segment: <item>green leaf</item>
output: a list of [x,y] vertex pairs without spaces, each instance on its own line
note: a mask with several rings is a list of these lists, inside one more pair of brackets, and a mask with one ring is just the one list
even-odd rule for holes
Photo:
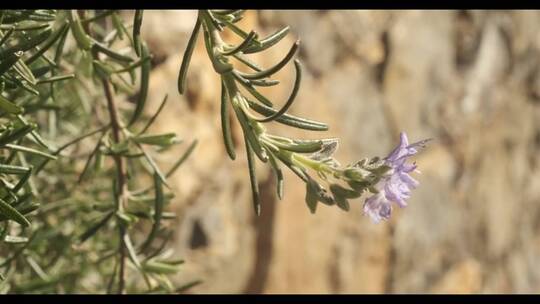
[[190,145],[186,151],[172,167],[168,172],[167,171],[166,177],[170,177],[183,163],[191,154],[194,150],[198,143],[198,141],[196,140],[194,140],[191,145]]
[[55,52],[54,60],[53,60],[58,66],[60,63],[61,58],[62,60],[63,50],[69,30],[65,30],[62,34],[59,39],[59,41],[56,47]]
[[131,57],[124,55],[112,50],[106,46],[100,43],[94,41],[93,44],[92,49],[97,51],[106,55],[112,59],[123,62],[131,62],[134,60]]
[[28,66],[41,56],[56,42],[69,30],[69,26],[66,22],[66,24],[64,24],[49,37],[45,42],[43,46],[41,46],[39,50],[27,59],[26,58],[25,62]]
[[361,194],[362,193],[370,186],[370,183],[368,182],[360,182],[352,180],[348,180],[347,182],[350,187],[356,191]]
[[138,220],[138,218],[137,217],[123,212],[118,211],[114,214],[116,214],[117,218],[120,222],[122,225],[129,226],[136,223]]
[[79,238],[79,242],[82,243],[84,242],[96,233],[100,229],[105,225],[114,214],[114,212],[110,211],[105,217],[95,224],[90,227],[83,233],[81,235]]
[[283,197],[284,179],[282,171],[277,162],[274,155],[271,153],[269,153],[269,157],[270,163],[274,171],[276,177],[277,183],[276,183],[278,199],[279,197],[280,201]]
[[116,12],[114,11],[116,10],[104,10],[99,13],[98,13],[91,17],[81,20],[82,25],[83,24],[86,24],[97,21],[98,20],[108,16]]
[[183,259],[174,259],[176,260],[172,260],[162,261],[165,263],[172,265],[180,265],[185,264],[185,260]]
[[[242,38],[245,39],[247,38],[249,34],[244,31],[232,23],[228,21],[224,21],[226,24],[228,29],[232,30],[233,32]],[[260,45],[261,44],[257,41],[253,41],[256,45]]]
[[258,120],[258,121],[263,122],[268,122],[274,120],[283,115],[287,111],[294,101],[296,97],[300,87],[301,77],[302,73],[301,72],[301,68],[300,64],[298,60],[295,60],[294,62],[296,74],[295,82],[293,88],[293,89],[288,99],[285,104],[280,110],[273,114],[263,119]]
[[178,90],[180,94],[184,94],[186,88],[187,78],[187,73],[193,52],[194,48],[195,48],[198,35],[201,26],[201,22],[199,18],[197,18],[196,24],[188,42],[183,58],[180,69],[179,73],[178,82]]
[[252,191],[253,204],[256,216],[259,216],[261,211],[260,198],[259,189],[256,175],[256,171],[254,159],[253,151],[247,138],[244,138],[245,142],[247,157],[249,172],[250,179],[250,183]]
[[[22,175],[20,179],[16,185],[11,190],[12,193],[17,193],[29,180],[31,176],[33,167],[31,166],[29,166],[26,172],[21,174]],[[19,157],[24,157],[21,155],[19,155]]]
[[349,211],[350,207],[350,206],[346,198],[337,194],[334,194],[334,199],[336,203],[339,208],[345,211]]
[[243,52],[246,54],[258,52],[260,52],[269,48],[276,44],[283,39],[287,35],[289,31],[289,27],[288,26],[280,30],[264,39],[261,40],[259,46],[253,46],[248,48]]
[[317,196],[316,192],[317,190],[315,186],[313,185],[314,181],[310,179],[309,180],[306,184],[306,191],[305,200],[308,207],[311,213],[313,214],[316,212],[317,204]]
[[[328,127],[326,124],[319,122],[302,118],[287,114],[284,114],[275,119],[276,121],[281,123],[287,125],[303,129],[315,131],[327,131]],[[270,107],[255,102],[251,100],[247,99],[249,106],[255,111],[266,116],[273,115],[278,112]]]
[[93,169],[94,172],[99,172],[103,166],[104,160],[103,154],[98,150],[99,151],[96,151],[93,164],[94,164]]
[[221,54],[228,56],[233,55],[244,50],[246,48],[252,43],[254,39],[257,39],[257,34],[255,31],[251,31],[248,35],[241,43],[227,51],[225,51]]
[[142,144],[161,146],[164,147],[169,146],[178,142],[177,138],[175,133],[164,133],[166,134],[152,135],[139,135],[132,138],[135,142]]
[[10,130],[3,132],[0,136],[0,146],[3,146],[7,144],[18,140],[22,138],[33,130],[34,126],[35,125],[32,125],[28,124],[14,130]]
[[92,160],[98,153],[101,154],[99,150],[102,145],[102,141],[101,140],[103,136],[103,133],[102,135],[96,144],[89,156],[88,156],[84,166],[83,169],[79,175],[77,182],[79,184],[82,182],[90,168],[90,165]]
[[19,114],[23,113],[23,108],[6,99],[6,98],[1,95],[0,96],[0,109],[8,113],[13,114]]
[[28,83],[28,85],[34,88],[35,88],[36,82],[37,82],[29,67],[24,63],[25,62],[20,60],[15,63],[13,67],[15,72],[24,80]]
[[53,83],[54,82],[62,81],[75,78],[75,75],[73,74],[68,74],[64,75],[59,75],[43,79],[38,80],[36,83],[37,84]]
[[233,160],[236,158],[234,143],[232,138],[230,122],[229,111],[228,94],[225,86],[222,80],[221,85],[221,115],[222,133],[226,150],[230,158]]
[[38,203],[34,203],[36,204],[32,204],[21,207],[18,210],[21,214],[26,215],[36,210],[40,207],[40,204]]
[[177,293],[181,293],[189,289],[202,283],[204,281],[198,280],[194,280],[194,281],[187,283],[179,287],[175,290]]
[[112,21],[113,25],[116,30],[117,36],[120,40],[123,40],[124,38],[124,34],[126,33],[126,29],[116,11],[111,16]]
[[345,198],[351,198],[351,199],[360,197],[361,194],[356,191],[349,189],[337,184],[331,184],[330,187],[331,192],[335,194],[339,194],[339,195],[344,197]]
[[138,269],[142,269],[142,267],[132,243],[128,233],[125,233],[122,239],[125,246],[128,251],[128,255],[130,259]]
[[80,20],[74,10],[70,10],[67,15],[71,27],[71,31],[78,45],[84,50],[90,50],[95,42],[86,34]]
[[140,33],[143,17],[143,10],[136,10],[135,12],[133,24],[133,34],[132,32],[134,48],[137,55],[137,56],[141,57],[141,49],[142,45],[141,44]]
[[14,208],[2,199],[0,199],[0,214],[4,215],[5,216],[9,219],[14,221],[18,223],[24,227],[26,227],[30,226],[30,222],[21,214]]
[[[151,67],[151,60],[147,60],[142,63],[141,68],[141,83],[139,92],[136,104],[136,108],[130,121],[128,126],[134,123],[139,118],[143,111],[145,106],[148,94],[149,82],[150,73]],[[142,46],[141,54],[143,58],[150,57],[149,52],[147,47],[145,43],[143,43]]]
[[142,264],[142,268],[145,272],[163,274],[173,274],[178,273],[179,269],[178,265],[174,265],[168,264],[164,262],[153,260],[148,260]]
[[47,145],[47,144],[35,130],[36,126],[36,124],[27,122],[25,118],[21,115],[17,115],[17,120],[23,124],[32,126],[32,128],[30,132],[31,136],[31,140],[32,138],[33,140],[44,148],[50,150],[52,149]]
[[242,128],[245,137],[249,142],[251,147],[257,156],[262,162],[267,162],[268,158],[267,154],[259,142],[259,140],[252,127],[249,123],[249,119],[243,111],[242,109],[238,108],[237,104],[242,101],[236,100],[236,102],[234,97],[233,99],[233,109],[235,112],[238,120]]
[[146,124],[145,127],[137,134],[144,134],[157,118],[162,111],[168,99],[168,95],[165,95],[165,96],[157,110],[154,114],[149,120]]
[[113,143],[109,148],[110,151],[106,151],[109,152],[111,154],[121,154],[129,151],[129,144],[127,140],[124,140],[124,141]]
[[250,81],[244,78],[237,72],[233,70],[232,74],[239,83],[254,97],[266,106],[271,107],[273,106],[273,103],[267,98],[256,90],[250,82]]
[[257,80],[251,80],[250,82],[252,85],[264,87],[268,87],[277,85],[281,82],[277,80],[267,79],[259,79]]
[[247,66],[256,71],[262,71],[262,68],[258,66],[258,64],[254,62],[249,58],[242,53],[241,52],[239,53],[233,54],[233,57],[243,63]]
[[28,20],[29,16],[33,13],[33,10],[15,10],[11,11],[7,10],[2,10],[0,13],[4,14],[2,19],[2,23],[7,24],[14,23],[26,20]]
[[105,79],[109,78],[112,73],[114,72],[112,67],[108,64],[100,61],[98,60],[92,60],[92,64],[91,65],[98,76],[104,79]]
[[53,67],[49,65],[45,66],[41,66],[36,68],[31,69],[31,73],[35,76],[33,77],[39,78],[43,76],[49,72],[53,69]]
[[0,49],[0,60],[4,60],[5,57],[9,54],[15,53],[20,51],[25,52],[31,49],[45,41],[52,33],[51,28],[46,30],[42,31],[34,36],[27,40],[23,40],[19,43],[11,47],[4,49]]
[[162,183],[168,187],[170,187],[169,186],[166,181],[166,177],[164,176],[159,168],[155,162],[152,158],[146,151],[138,142],[137,144],[139,148],[143,153],[144,157],[150,166],[159,177],[161,179]]
[[13,165],[10,165],[0,164],[0,173],[7,174],[12,174],[19,175],[26,174],[30,169],[25,167]]
[[266,135],[272,139],[272,143],[278,147],[292,152],[305,153],[313,153],[318,151],[322,148],[323,144],[323,140],[293,140],[283,137],[271,135]]
[[0,76],[4,74],[5,73],[16,64],[23,54],[23,53],[24,52],[20,51],[8,55],[7,58],[4,59],[0,61]]
[[165,201],[163,191],[163,185],[158,175],[154,173],[154,186],[155,192],[154,211],[153,224],[150,232],[147,238],[141,246],[141,251],[145,250],[153,241],[157,235],[160,228],[160,224],[164,205]]
[[358,167],[354,167],[350,168],[346,168],[344,171],[344,176],[348,178],[358,182],[363,181],[371,175],[372,174],[368,171],[362,168]]
[[282,69],[292,58],[296,53],[298,49],[299,45],[299,41],[296,41],[292,46],[287,54],[282,60],[272,67],[266,70],[265,70],[258,72],[249,74],[243,73],[239,73],[239,75],[246,79],[250,80],[253,79],[260,79],[268,77],[276,73]]
[[[3,37],[0,38],[0,46],[1,46],[10,38],[14,31],[14,29],[13,27],[8,30],[8,31],[3,34]],[[1,21],[0,23],[1,25]]]

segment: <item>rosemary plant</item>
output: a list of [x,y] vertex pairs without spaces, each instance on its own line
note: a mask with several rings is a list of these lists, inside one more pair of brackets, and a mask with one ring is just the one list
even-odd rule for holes
[[[140,34],[143,12],[137,10],[131,24],[127,24],[117,11],[91,11],[17,10],[0,12],[0,76],[2,122],[0,140],[2,151],[0,169],[1,190],[0,211],[1,235],[0,246],[0,273],[4,273],[0,288],[5,292],[163,292],[182,291],[186,286],[174,287],[167,277],[177,272],[183,261],[171,256],[171,251],[165,249],[172,232],[166,225],[175,215],[165,210],[173,196],[165,180],[176,171],[194,149],[195,141],[165,173],[157,166],[156,155],[171,150],[179,141],[174,133],[156,134],[149,133],[150,128],[166,105],[166,95],[155,115],[147,118],[143,114],[148,93],[152,54]],[[63,144],[48,144],[36,131],[40,125],[45,139]],[[130,276],[127,272],[136,272],[141,276]],[[138,277],[145,281],[142,287]],[[68,48],[66,41],[74,43]],[[75,270],[69,265],[79,265]]]

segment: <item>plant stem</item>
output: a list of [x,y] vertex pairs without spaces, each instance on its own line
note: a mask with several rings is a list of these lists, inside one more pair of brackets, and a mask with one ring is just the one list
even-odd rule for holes
[[[110,124],[114,143],[119,143],[121,139],[122,126],[121,126],[116,105],[113,96],[110,83],[107,79],[102,79],[102,84],[107,103],[107,107],[110,119]],[[114,153],[113,158],[115,163],[117,175],[117,187],[118,191],[115,200],[117,202],[116,209],[117,212],[121,212],[125,209],[126,195],[127,191],[126,176],[127,178],[125,160],[119,155]],[[119,235],[119,276],[117,293],[122,294],[125,288],[125,271],[126,249],[123,241],[126,230],[122,222],[118,224]],[[86,22],[83,26],[84,30],[89,34],[91,33],[90,24]],[[92,51],[92,56],[97,59],[100,56],[94,48]],[[79,9],[79,14],[82,14],[82,19],[84,19],[84,11]]]
[[[121,139],[120,136],[122,127],[119,120],[118,113],[112,94],[110,84],[105,78],[102,82],[107,102],[107,106],[110,118],[113,139],[115,143],[119,143]],[[117,203],[116,210],[122,212],[124,209],[126,189],[126,171],[125,160],[120,155],[116,154],[112,156],[115,162],[117,174],[117,182],[118,196],[116,199]],[[119,224],[119,250],[120,254],[119,267],[119,272],[118,293],[122,295],[125,285],[125,265],[126,249],[122,240],[126,232],[123,224]]]

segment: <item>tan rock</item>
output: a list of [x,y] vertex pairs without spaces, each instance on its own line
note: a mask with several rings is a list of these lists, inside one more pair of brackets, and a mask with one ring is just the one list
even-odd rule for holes
[[451,268],[433,287],[431,291],[434,293],[466,294],[479,292],[482,284],[481,267],[479,263],[471,259],[472,260],[466,260]]
[[[265,36],[286,25],[291,25],[291,35],[265,53],[251,56],[266,68],[278,62],[297,38],[301,39],[300,56],[304,74],[301,90],[291,110],[292,114],[326,122],[331,126],[328,132],[308,132],[273,123],[267,126],[271,133],[299,138],[337,137],[341,139],[337,156],[344,165],[364,157],[384,156],[395,146],[399,131],[408,132],[411,141],[431,137],[435,139],[416,159],[423,174],[415,176],[422,184],[413,192],[407,209],[396,208],[391,222],[375,225],[362,215],[363,198],[352,201],[350,213],[322,205],[313,216],[304,204],[304,184],[285,169],[285,198],[279,202],[273,194],[272,175],[265,164],[258,163],[259,181],[264,192],[263,217],[253,218],[248,175],[243,147],[239,144],[236,162],[227,159],[221,138],[219,108],[219,78],[213,71],[200,38],[188,74],[188,95],[178,96],[176,83],[182,54],[193,25],[195,11],[146,11],[143,34],[154,50],[166,59],[153,70],[147,113],[154,113],[165,93],[170,95],[167,109],[153,128],[156,132],[175,131],[188,142],[198,139],[198,149],[171,179],[176,195],[172,208],[180,214],[174,248],[188,262],[176,281],[186,282],[196,278],[206,282],[190,291],[196,293],[220,292],[227,293],[381,293],[408,292],[423,293],[539,292],[540,272],[538,229],[539,225],[540,117],[537,88],[540,71],[538,28],[540,23],[537,12],[373,11],[276,11],[248,12],[241,26]],[[292,86],[294,69],[287,67],[274,76],[283,83],[263,91],[279,107],[286,99]],[[164,157],[158,160],[167,168],[177,157]],[[241,130],[233,122],[234,134],[242,143]],[[225,39],[239,40],[228,32]],[[172,30],[163,32],[163,21]],[[178,157],[187,144],[178,148]],[[201,230],[207,243],[201,241]]]

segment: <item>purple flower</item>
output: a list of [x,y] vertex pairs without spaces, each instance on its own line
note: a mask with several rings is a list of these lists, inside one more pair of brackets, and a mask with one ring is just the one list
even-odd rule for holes
[[413,171],[418,172],[416,163],[410,164],[406,162],[408,158],[414,155],[418,152],[417,147],[424,147],[426,142],[431,139],[424,140],[411,144],[408,143],[407,135],[403,131],[400,135],[400,143],[385,159],[385,164],[391,167],[391,169],[386,176],[381,179],[374,187],[380,192],[370,197],[365,201],[363,209],[365,214],[368,214],[375,223],[389,219],[391,215],[392,201],[402,208],[408,206],[406,201],[410,196],[411,190],[416,188],[419,183],[408,174]]

